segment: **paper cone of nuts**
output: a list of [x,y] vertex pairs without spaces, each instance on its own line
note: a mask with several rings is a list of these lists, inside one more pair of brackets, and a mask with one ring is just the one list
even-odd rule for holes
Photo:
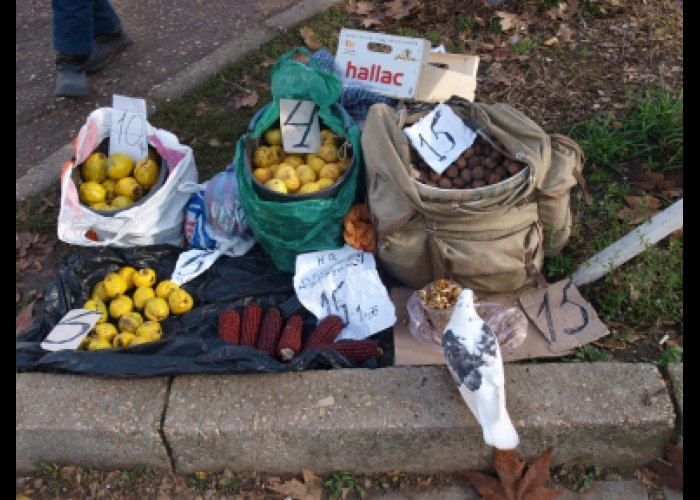
[[445,279],[439,279],[428,284],[419,291],[422,306],[427,320],[436,331],[440,337],[451,317],[458,298],[462,290],[462,286],[453,281]]

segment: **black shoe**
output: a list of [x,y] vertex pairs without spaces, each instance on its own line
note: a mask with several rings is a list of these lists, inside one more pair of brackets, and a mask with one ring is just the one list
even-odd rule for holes
[[87,96],[89,92],[87,82],[85,67],[88,56],[72,56],[58,53],[56,59],[56,64],[57,76],[55,90],[54,94],[59,97],[72,97]]
[[95,39],[95,44],[93,52],[88,60],[85,68],[88,73],[93,73],[99,71],[111,61],[117,53],[121,51],[133,43],[132,40],[123,28],[119,28],[116,32],[100,36]]

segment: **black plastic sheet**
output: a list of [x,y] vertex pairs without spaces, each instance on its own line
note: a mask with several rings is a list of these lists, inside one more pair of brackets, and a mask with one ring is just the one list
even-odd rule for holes
[[[249,347],[229,344],[220,340],[217,335],[218,316],[225,308],[236,307],[240,310],[252,299],[265,309],[274,305],[281,310],[284,320],[294,313],[304,317],[304,329],[307,336],[316,323],[316,318],[300,304],[293,289],[292,274],[277,269],[268,255],[257,245],[245,255],[238,257],[221,256],[207,271],[181,286],[193,296],[195,304],[191,311],[181,316],[170,316],[162,322],[163,336],[161,340],[124,349],[93,351],[62,350],[53,352],[42,349],[40,344],[69,309],[78,308],[88,299],[95,284],[107,274],[127,265],[137,268],[152,267],[160,280],[170,277],[182,249],[170,246],[156,246],[124,249],[112,248],[81,248],[60,264],[58,272],[46,291],[39,317],[30,330],[16,339],[16,367],[19,372],[33,371],[78,373],[130,378],[185,374],[273,372],[362,367],[375,369],[380,364],[375,357],[360,365],[332,350],[313,349],[301,353],[288,363],[282,363],[262,352]],[[392,351],[390,328],[373,336],[388,353]]]

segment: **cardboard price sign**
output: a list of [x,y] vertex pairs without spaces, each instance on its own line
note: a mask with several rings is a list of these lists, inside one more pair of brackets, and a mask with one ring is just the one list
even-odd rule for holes
[[412,126],[404,128],[404,132],[414,147],[429,166],[440,175],[446,169],[459,157],[462,152],[472,145],[476,137],[475,132],[468,128],[457,114],[448,105],[440,104]]
[[280,99],[280,119],[283,147],[286,152],[301,153],[313,153],[318,152],[321,144],[320,131],[318,119],[318,113],[319,107],[315,102],[307,100],[284,99]]
[[118,152],[126,154],[136,161],[147,156],[148,152],[146,109],[146,103],[144,99],[121,96],[113,94],[109,149],[109,155]]
[[40,344],[42,349],[50,351],[67,350],[65,349],[75,350],[101,317],[101,313],[92,310],[82,309],[72,309],[65,314],[63,318],[59,321]]
[[539,289],[534,289],[523,294],[519,300],[526,314],[544,336],[549,343],[549,349],[553,352],[560,352],[584,345],[605,335],[609,332],[608,328],[601,322],[592,306],[584,299],[570,278],[569,278]]

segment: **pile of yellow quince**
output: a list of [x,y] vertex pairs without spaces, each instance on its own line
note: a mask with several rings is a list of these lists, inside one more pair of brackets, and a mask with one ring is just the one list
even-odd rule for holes
[[158,340],[162,337],[162,329],[160,323],[171,314],[181,315],[191,310],[193,306],[193,297],[176,283],[168,279],[158,282],[155,270],[148,268],[136,269],[130,266],[123,266],[118,271],[108,273],[103,280],[96,283],[88,300],[83,304],[83,308],[99,312],[102,316],[77,348],[81,350],[95,350],[128,347]]
[[264,132],[263,136],[265,144],[257,147],[253,152],[252,162],[254,167],[253,174],[258,181],[270,190],[284,194],[307,194],[327,189],[336,183],[351,164],[351,158],[338,158],[338,147],[336,143],[337,136],[329,129],[320,130],[322,144],[317,152],[302,154],[285,152],[282,145],[282,137],[280,128],[270,128]]
[[130,156],[124,153],[117,152],[108,156],[99,151],[94,151],[80,166],[81,182],[78,189],[79,199],[93,209],[107,211],[125,208],[133,204],[147,194],[156,183],[160,175],[159,156],[153,147],[149,147],[148,155],[136,161]]

